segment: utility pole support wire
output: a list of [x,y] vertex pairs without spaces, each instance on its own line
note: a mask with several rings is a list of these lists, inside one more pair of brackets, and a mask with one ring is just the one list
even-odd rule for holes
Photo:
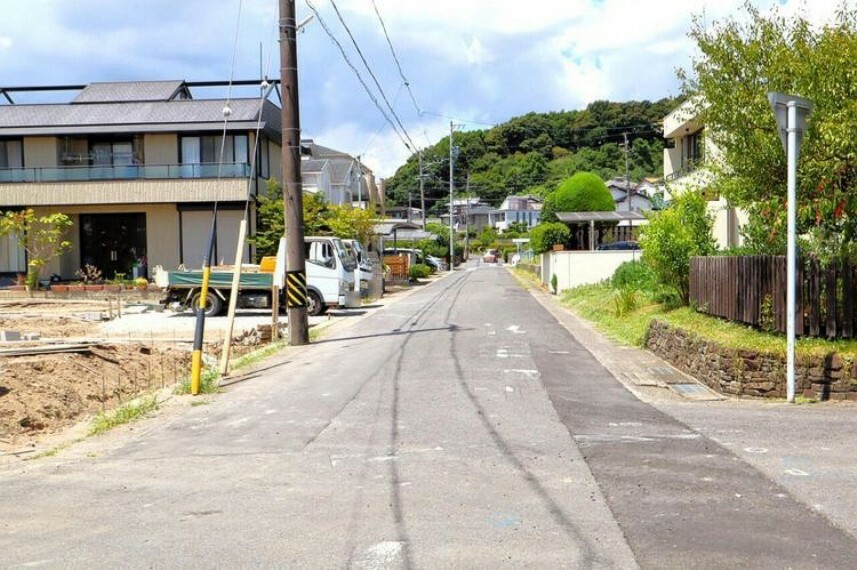
[[[300,128],[298,86],[295,5],[294,0],[279,0],[280,31],[281,83],[283,93],[282,118],[282,160],[284,191],[284,206],[286,245],[286,266],[288,274],[295,274],[305,282],[304,232],[303,225],[303,199],[300,166]],[[288,319],[289,341],[290,345],[304,345],[309,343],[307,309],[305,302],[300,304],[290,301],[288,308]]]

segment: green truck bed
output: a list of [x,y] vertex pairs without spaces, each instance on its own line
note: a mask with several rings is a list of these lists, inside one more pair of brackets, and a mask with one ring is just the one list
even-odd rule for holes
[[[169,271],[168,276],[168,286],[175,288],[196,288],[202,285],[203,271]],[[239,289],[271,289],[273,285],[273,273],[241,272],[239,283]],[[212,271],[209,280],[209,288],[232,288],[233,272],[218,272]]]

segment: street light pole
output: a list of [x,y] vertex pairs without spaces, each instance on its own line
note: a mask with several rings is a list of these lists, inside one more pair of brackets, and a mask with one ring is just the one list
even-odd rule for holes
[[284,187],[283,191],[286,241],[286,295],[288,315],[289,344],[294,345],[304,345],[309,343],[307,309],[307,289],[304,251],[303,198],[300,165],[300,131],[296,35],[298,31],[295,18],[295,0],[279,0],[279,25],[281,72],[281,82],[283,97],[281,113],[282,125],[282,166]]
[[419,183],[421,204],[422,218],[422,227],[424,231],[426,228],[426,212],[425,205],[424,182],[423,161],[423,157],[421,149],[418,153],[419,165]]
[[450,120],[449,149],[449,172],[450,194],[450,216],[449,220],[450,226],[449,244],[450,258],[450,263],[449,270],[453,272],[454,266],[454,231],[453,227],[454,209],[454,159],[453,132],[454,124]]
[[787,335],[787,401],[792,404],[795,399],[795,351],[796,259],[796,172],[802,138],[806,125],[806,120],[812,109],[812,102],[802,98],[770,91],[768,98],[776,118],[779,133],[787,154],[787,296],[786,305]]

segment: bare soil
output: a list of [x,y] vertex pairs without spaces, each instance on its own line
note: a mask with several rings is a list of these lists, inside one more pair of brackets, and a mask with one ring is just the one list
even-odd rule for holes
[[[40,442],[98,413],[113,409],[141,394],[176,384],[187,378],[190,368],[190,342],[158,342],[156,330],[149,341],[121,340],[104,340],[104,331],[110,324],[93,318],[100,311],[106,314],[106,307],[85,303],[64,303],[25,300],[0,302],[0,330],[39,334],[39,341],[0,342],[0,351],[25,347],[38,351],[58,345],[84,343],[82,352],[52,354],[42,353],[14,356],[0,354],[0,455],[36,446]],[[215,353],[219,346],[206,346],[206,352]],[[241,354],[241,347],[233,348],[233,354]]]

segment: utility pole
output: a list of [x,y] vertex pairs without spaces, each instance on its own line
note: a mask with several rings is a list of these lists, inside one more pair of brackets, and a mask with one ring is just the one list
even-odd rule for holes
[[465,221],[465,231],[464,254],[464,259],[467,260],[469,256],[469,213],[470,191],[470,174],[468,172],[466,182],[466,188]]
[[630,187],[629,166],[629,148],[628,141],[627,132],[623,132],[624,142],[625,166],[626,201],[627,199],[627,210],[631,212],[631,191]]
[[282,164],[284,187],[284,205],[286,244],[286,295],[288,315],[289,344],[294,345],[304,345],[309,343],[307,312],[307,288],[305,267],[302,186],[300,167],[300,128],[297,61],[297,28],[295,16],[295,0],[279,0],[279,31],[281,70],[281,83],[283,95],[282,116]]
[[411,222],[412,197],[412,193],[408,191],[408,201],[407,222]]
[[362,171],[361,156],[359,155],[357,156],[358,178],[358,207],[363,210],[362,196],[362,192],[363,176]]
[[449,270],[454,271],[454,231],[453,227],[454,209],[454,167],[453,132],[454,125],[452,121],[450,121],[449,148],[449,174],[450,196],[450,233],[449,237],[450,263]]
[[418,151],[419,167],[419,182],[422,217],[422,227],[424,231],[426,228],[426,210],[425,205],[424,182],[423,162],[423,158],[422,151]]

